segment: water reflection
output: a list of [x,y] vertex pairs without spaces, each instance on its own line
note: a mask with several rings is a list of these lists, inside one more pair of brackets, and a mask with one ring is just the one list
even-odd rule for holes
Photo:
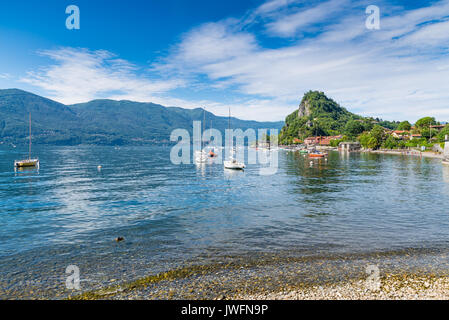
[[449,184],[449,165],[442,165],[443,176],[443,180],[447,183]]

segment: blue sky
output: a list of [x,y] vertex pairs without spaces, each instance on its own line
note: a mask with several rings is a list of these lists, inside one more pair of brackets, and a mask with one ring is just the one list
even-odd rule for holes
[[[449,0],[431,1],[360,1],[338,0],[316,1],[292,0],[229,0],[225,1],[181,0],[152,1],[57,0],[37,1],[25,0],[20,2],[4,1],[0,4],[0,88],[21,88],[69,104],[100,98],[124,99],[159,103],[164,105],[191,108],[203,106],[217,114],[226,115],[228,106],[232,107],[233,115],[244,119],[267,120],[280,120],[297,108],[303,94],[309,90],[322,90],[352,112],[391,120],[416,119],[429,115],[443,121],[449,121]],[[67,30],[65,8],[74,4],[80,8],[81,30]],[[365,27],[366,9],[370,4],[380,7],[380,30],[370,30]]]

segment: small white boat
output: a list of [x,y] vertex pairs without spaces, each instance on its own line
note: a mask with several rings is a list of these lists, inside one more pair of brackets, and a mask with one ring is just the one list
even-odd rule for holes
[[238,170],[244,170],[245,168],[245,164],[239,162],[234,158],[232,156],[230,161],[224,161],[224,167],[225,169]]
[[208,159],[209,158],[207,153],[203,150],[204,151],[196,151],[195,154],[195,162],[198,163],[206,163]]
[[[232,153],[229,161],[225,161],[223,162],[224,166],[225,169],[238,170],[242,170],[245,168],[245,164],[243,163],[238,162],[235,156],[235,150],[232,150]],[[231,112],[229,107],[229,131],[231,128]],[[232,142],[230,142],[230,145],[232,145]]]
[[[206,163],[208,158],[208,154],[207,153],[203,147],[203,141],[201,137],[201,149],[196,151],[195,152],[194,157],[195,155],[195,160],[196,164],[199,164]],[[205,128],[206,112],[204,108],[203,111],[204,116],[202,132],[206,131],[205,130]]]

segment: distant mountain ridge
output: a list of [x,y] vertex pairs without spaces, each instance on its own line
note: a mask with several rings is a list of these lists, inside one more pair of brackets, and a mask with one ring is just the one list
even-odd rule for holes
[[[203,121],[203,109],[185,109],[174,107],[165,107],[157,104],[128,101],[102,100],[95,100],[85,103],[70,105],[65,105],[31,93],[17,89],[0,90],[0,142],[17,144],[24,143],[28,136],[28,113],[32,112],[33,134],[33,142],[40,144],[73,145],[84,144],[116,145],[137,144],[169,144],[170,134],[174,129],[181,128],[192,132],[193,121]],[[281,129],[285,122],[265,122],[249,121],[232,118],[232,128],[237,129]],[[211,120],[213,128],[223,131],[228,128],[228,117],[221,117],[206,111],[206,130],[210,127]]]

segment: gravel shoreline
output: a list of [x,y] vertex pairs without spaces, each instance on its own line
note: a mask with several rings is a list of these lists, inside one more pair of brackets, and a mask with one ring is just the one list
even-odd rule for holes
[[260,293],[237,297],[237,299],[248,300],[445,300],[449,299],[449,277],[428,275],[421,276],[405,274],[403,275],[390,275],[383,277],[377,285],[371,281],[365,280],[354,280],[349,282],[332,284],[321,286],[314,286],[307,288],[293,289],[280,292]]

